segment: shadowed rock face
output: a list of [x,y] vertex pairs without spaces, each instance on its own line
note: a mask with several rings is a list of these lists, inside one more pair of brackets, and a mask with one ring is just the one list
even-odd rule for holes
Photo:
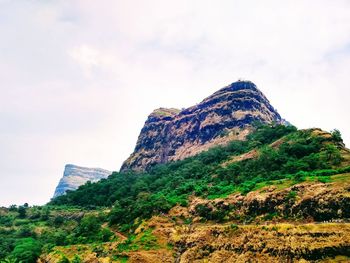
[[82,167],[70,164],[67,164],[65,167],[64,174],[56,188],[53,198],[64,194],[68,190],[76,190],[80,186],[84,184],[88,181],[95,182],[99,181],[100,179],[107,178],[113,172],[99,168],[90,168]]
[[272,123],[272,122],[283,123],[284,121],[255,84],[249,81],[238,81],[221,89],[205,99],[199,104],[183,110],[161,108],[156,110],[150,114],[138,138],[136,146],[134,151],[128,159],[122,164],[121,171],[133,170],[138,171],[146,170],[156,164],[182,159],[194,155],[215,145],[221,145],[235,139],[242,140],[248,134],[251,128],[251,124],[255,122]]

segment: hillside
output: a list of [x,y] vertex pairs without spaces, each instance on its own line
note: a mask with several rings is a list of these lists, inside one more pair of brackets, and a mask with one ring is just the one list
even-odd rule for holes
[[319,129],[297,130],[294,126],[272,125],[259,125],[242,141],[232,141],[225,146],[218,146],[186,159],[156,166],[146,172],[115,173],[96,183],[88,183],[71,192],[56,198],[46,206],[28,208],[24,206],[1,210],[0,223],[0,258],[13,258],[22,259],[26,262],[34,262],[38,256],[40,262],[245,262],[253,259],[259,262],[347,262],[350,257],[350,225],[348,221],[350,217],[350,152],[344,147],[339,131],[328,133]]

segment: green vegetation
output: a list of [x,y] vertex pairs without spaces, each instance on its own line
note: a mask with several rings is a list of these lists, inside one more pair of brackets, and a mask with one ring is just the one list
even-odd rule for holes
[[[16,206],[0,209],[0,259],[17,262],[35,262],[41,252],[49,252],[56,246],[68,246],[78,244],[96,244],[95,250],[98,254],[102,243],[118,239],[109,227],[118,228],[119,232],[129,233],[129,238],[117,245],[118,259],[127,260],[123,252],[128,251],[155,249],[159,246],[151,230],[147,230],[140,236],[134,236],[133,231],[143,219],[147,219],[154,215],[166,213],[176,205],[187,206],[189,196],[193,195],[207,199],[223,197],[236,192],[244,194],[270,184],[273,182],[281,186],[312,179],[321,182],[330,182],[335,174],[350,173],[350,168],[338,168],[342,160],[339,149],[341,139],[339,131],[333,131],[332,136],[324,137],[315,135],[309,130],[298,130],[292,126],[273,125],[271,126],[260,126],[243,141],[233,141],[225,147],[215,147],[196,156],[184,160],[156,166],[147,172],[139,173],[114,173],[107,179],[103,179],[97,183],[87,183],[75,191],[70,191],[65,195],[54,199],[48,205],[41,207]],[[223,222],[234,208],[219,202],[216,206],[199,205],[195,206],[196,213],[206,220]],[[288,200],[296,199],[296,193],[292,191],[288,194]],[[266,214],[266,220],[272,220],[277,214]],[[78,256],[71,262],[82,262]],[[234,158],[245,155],[250,157],[238,159]],[[192,223],[191,218],[187,218],[185,223]],[[69,262],[63,256],[60,262]],[[231,225],[232,230],[239,229],[235,225]]]
[[[308,176],[324,177],[340,172],[332,167],[339,163],[341,159],[339,150],[335,145],[341,140],[339,132],[334,132],[331,138],[314,135],[311,130],[297,130],[294,126],[274,125],[270,126],[258,126],[255,131],[248,136],[246,141],[234,141],[225,147],[215,147],[194,157],[164,165],[157,165],[147,172],[141,173],[113,173],[109,178],[93,184],[89,183],[80,187],[77,191],[71,192],[52,201],[52,205],[62,205],[79,206],[87,208],[96,207],[113,207],[109,215],[109,224],[114,225],[119,225],[121,231],[126,231],[132,229],[137,218],[146,219],[155,214],[164,213],[177,204],[186,206],[189,195],[194,195],[209,199],[226,196],[234,192],[248,193],[260,185],[265,185],[272,181],[290,179],[296,183],[304,181]],[[225,217],[225,213],[217,214],[216,210],[207,211],[202,207],[198,207],[200,213],[205,214],[208,219],[213,218],[219,221]],[[258,150],[256,156],[237,162],[229,161],[234,157],[248,152],[254,149]],[[278,147],[270,144],[280,139]]]
[[200,204],[195,207],[195,211],[198,215],[204,219],[208,220],[212,220],[218,222],[223,222],[228,215],[233,209],[233,207],[226,205],[222,203],[220,203],[213,207],[212,207],[202,204]]
[[239,230],[237,229],[239,228],[237,224],[232,224],[231,223],[230,228],[235,231],[235,230]]
[[290,191],[287,196],[287,199],[290,200],[294,200],[296,198],[297,194],[297,192],[295,191]]
[[157,242],[157,238],[152,234],[152,228],[151,228],[144,231],[138,239],[135,235],[130,235],[130,237],[129,238],[118,245],[117,248],[118,253],[126,252],[131,251],[136,251],[141,249],[144,250],[157,249],[159,246]]
[[35,263],[38,256],[40,255],[41,251],[41,247],[38,241],[32,238],[24,238],[26,239],[21,239],[17,241],[14,249],[11,254],[11,257],[16,259],[19,261],[31,263]]
[[[64,246],[76,244],[87,244],[99,242],[99,243],[117,239],[114,234],[109,228],[102,226],[106,218],[106,213],[95,211],[86,211],[82,209],[68,208],[66,207],[58,208],[50,206],[42,207],[26,207],[26,218],[21,217],[20,210],[15,207],[11,207],[10,209],[0,208],[0,260],[5,258],[14,262],[36,262],[37,259],[41,252],[49,252],[54,246]],[[66,259],[62,258],[62,262],[66,262]],[[77,258],[74,262],[79,262]]]

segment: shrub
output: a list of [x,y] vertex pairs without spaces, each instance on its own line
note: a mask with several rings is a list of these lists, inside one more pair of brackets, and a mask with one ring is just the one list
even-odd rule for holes
[[327,183],[331,182],[331,178],[328,176],[321,176],[323,177],[318,177],[317,179],[318,181],[323,183]]
[[65,256],[63,255],[59,261],[57,262],[60,263],[70,263],[69,259]]
[[205,219],[209,220],[213,219],[211,217],[212,208],[209,207],[203,204],[198,204],[195,208],[196,213],[201,217],[205,218]]
[[341,142],[343,141],[342,138],[340,131],[336,129],[335,129],[331,132],[332,138],[335,142]]
[[56,216],[53,221],[53,223],[55,226],[59,226],[63,224],[64,220],[65,219],[61,216]]
[[17,236],[21,238],[28,237],[35,237],[36,235],[34,231],[32,226],[24,225],[19,228],[17,232]]
[[294,200],[297,196],[297,192],[295,191],[290,191],[287,196],[286,195],[287,200]]
[[231,223],[230,228],[235,231],[235,230],[239,230],[237,229],[239,228],[237,224],[232,224]]
[[77,255],[75,255],[72,261],[72,263],[81,263],[82,262],[81,258]]
[[296,173],[293,178],[297,183],[298,183],[302,182],[306,180],[306,176],[308,176],[308,173],[303,171],[299,171],[301,172]]
[[98,239],[102,241],[102,242],[106,242],[110,241],[110,240],[114,235],[114,234],[110,229],[106,228],[102,228],[99,233],[98,235]]
[[274,213],[268,213],[264,216],[264,220],[271,220],[275,217],[277,217],[277,212],[272,212]]
[[22,219],[26,217],[26,208],[24,206],[20,206],[18,209],[18,217]]
[[39,242],[32,238],[26,238],[24,239],[20,239],[17,243],[15,247],[10,256],[16,259],[20,262],[33,263],[35,263],[41,252],[41,246]]
[[17,212],[17,205],[10,205],[9,207],[9,211],[12,212]]

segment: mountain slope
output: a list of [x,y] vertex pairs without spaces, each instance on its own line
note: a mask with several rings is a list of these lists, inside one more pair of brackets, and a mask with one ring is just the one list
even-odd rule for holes
[[223,145],[234,139],[244,139],[249,132],[251,126],[254,122],[267,123],[284,123],[281,117],[258,88],[251,81],[239,81],[221,89],[205,99],[200,103],[192,107],[183,110],[160,108],[151,113],[139,135],[135,149],[129,158],[122,164],[121,171],[133,170],[140,171],[151,168],[154,164],[165,163],[169,161],[180,160],[194,155],[215,145]]
[[79,186],[84,185],[87,181],[96,182],[103,178],[107,178],[112,172],[99,168],[89,168],[73,165],[68,163],[65,167],[63,176],[60,180],[55,190],[53,198],[65,194],[69,190],[76,190]]
[[292,126],[274,125],[276,126],[261,126],[247,136],[247,141],[233,141],[226,146],[215,147],[192,157],[179,161],[157,166],[147,172],[139,173],[113,173],[108,179],[101,182],[82,186],[78,190],[52,200],[52,204],[78,205],[83,206],[95,205],[100,206],[111,206],[117,202],[124,214],[121,220],[125,222],[131,221],[140,216],[146,216],[168,209],[177,204],[186,204],[190,195],[195,195],[211,199],[216,197],[223,196],[236,192],[247,193],[259,185],[264,185],[273,180],[291,180],[298,183],[303,178],[309,176],[326,176],[344,172],[343,168],[349,166],[349,150],[344,147],[339,138],[331,134],[318,129],[298,130]]
[[214,147],[195,156],[157,166],[144,173],[116,173],[96,183],[85,184],[78,189],[56,198],[47,206],[41,207],[0,209],[0,258],[15,258],[24,262],[35,262],[40,254],[39,262],[128,262],[246,262],[253,258],[258,262],[332,262],[347,262],[350,257],[349,191],[350,187],[350,152],[344,146],[338,132],[328,133],[319,129],[299,130],[292,126],[274,125],[257,127],[242,141],[232,141],[226,146]]
[[110,224],[128,235],[127,239],[108,242],[99,246],[100,254],[94,254],[94,246],[85,246],[77,245],[72,248],[58,247],[51,253],[43,255],[43,261],[57,257],[59,251],[68,257],[73,258],[72,250],[85,259],[106,260],[113,259],[117,262],[192,262],[247,262],[253,258],[258,262],[341,262],[346,262],[350,256],[350,223],[349,195],[350,183],[350,151],[345,148],[336,132],[330,133],[318,129],[296,130],[293,126],[260,126],[247,136],[247,141],[234,141],[224,147],[217,147],[193,157],[159,166],[143,173],[115,173],[107,180],[94,184],[83,186],[78,190],[53,201],[54,205],[113,206],[108,218]]

